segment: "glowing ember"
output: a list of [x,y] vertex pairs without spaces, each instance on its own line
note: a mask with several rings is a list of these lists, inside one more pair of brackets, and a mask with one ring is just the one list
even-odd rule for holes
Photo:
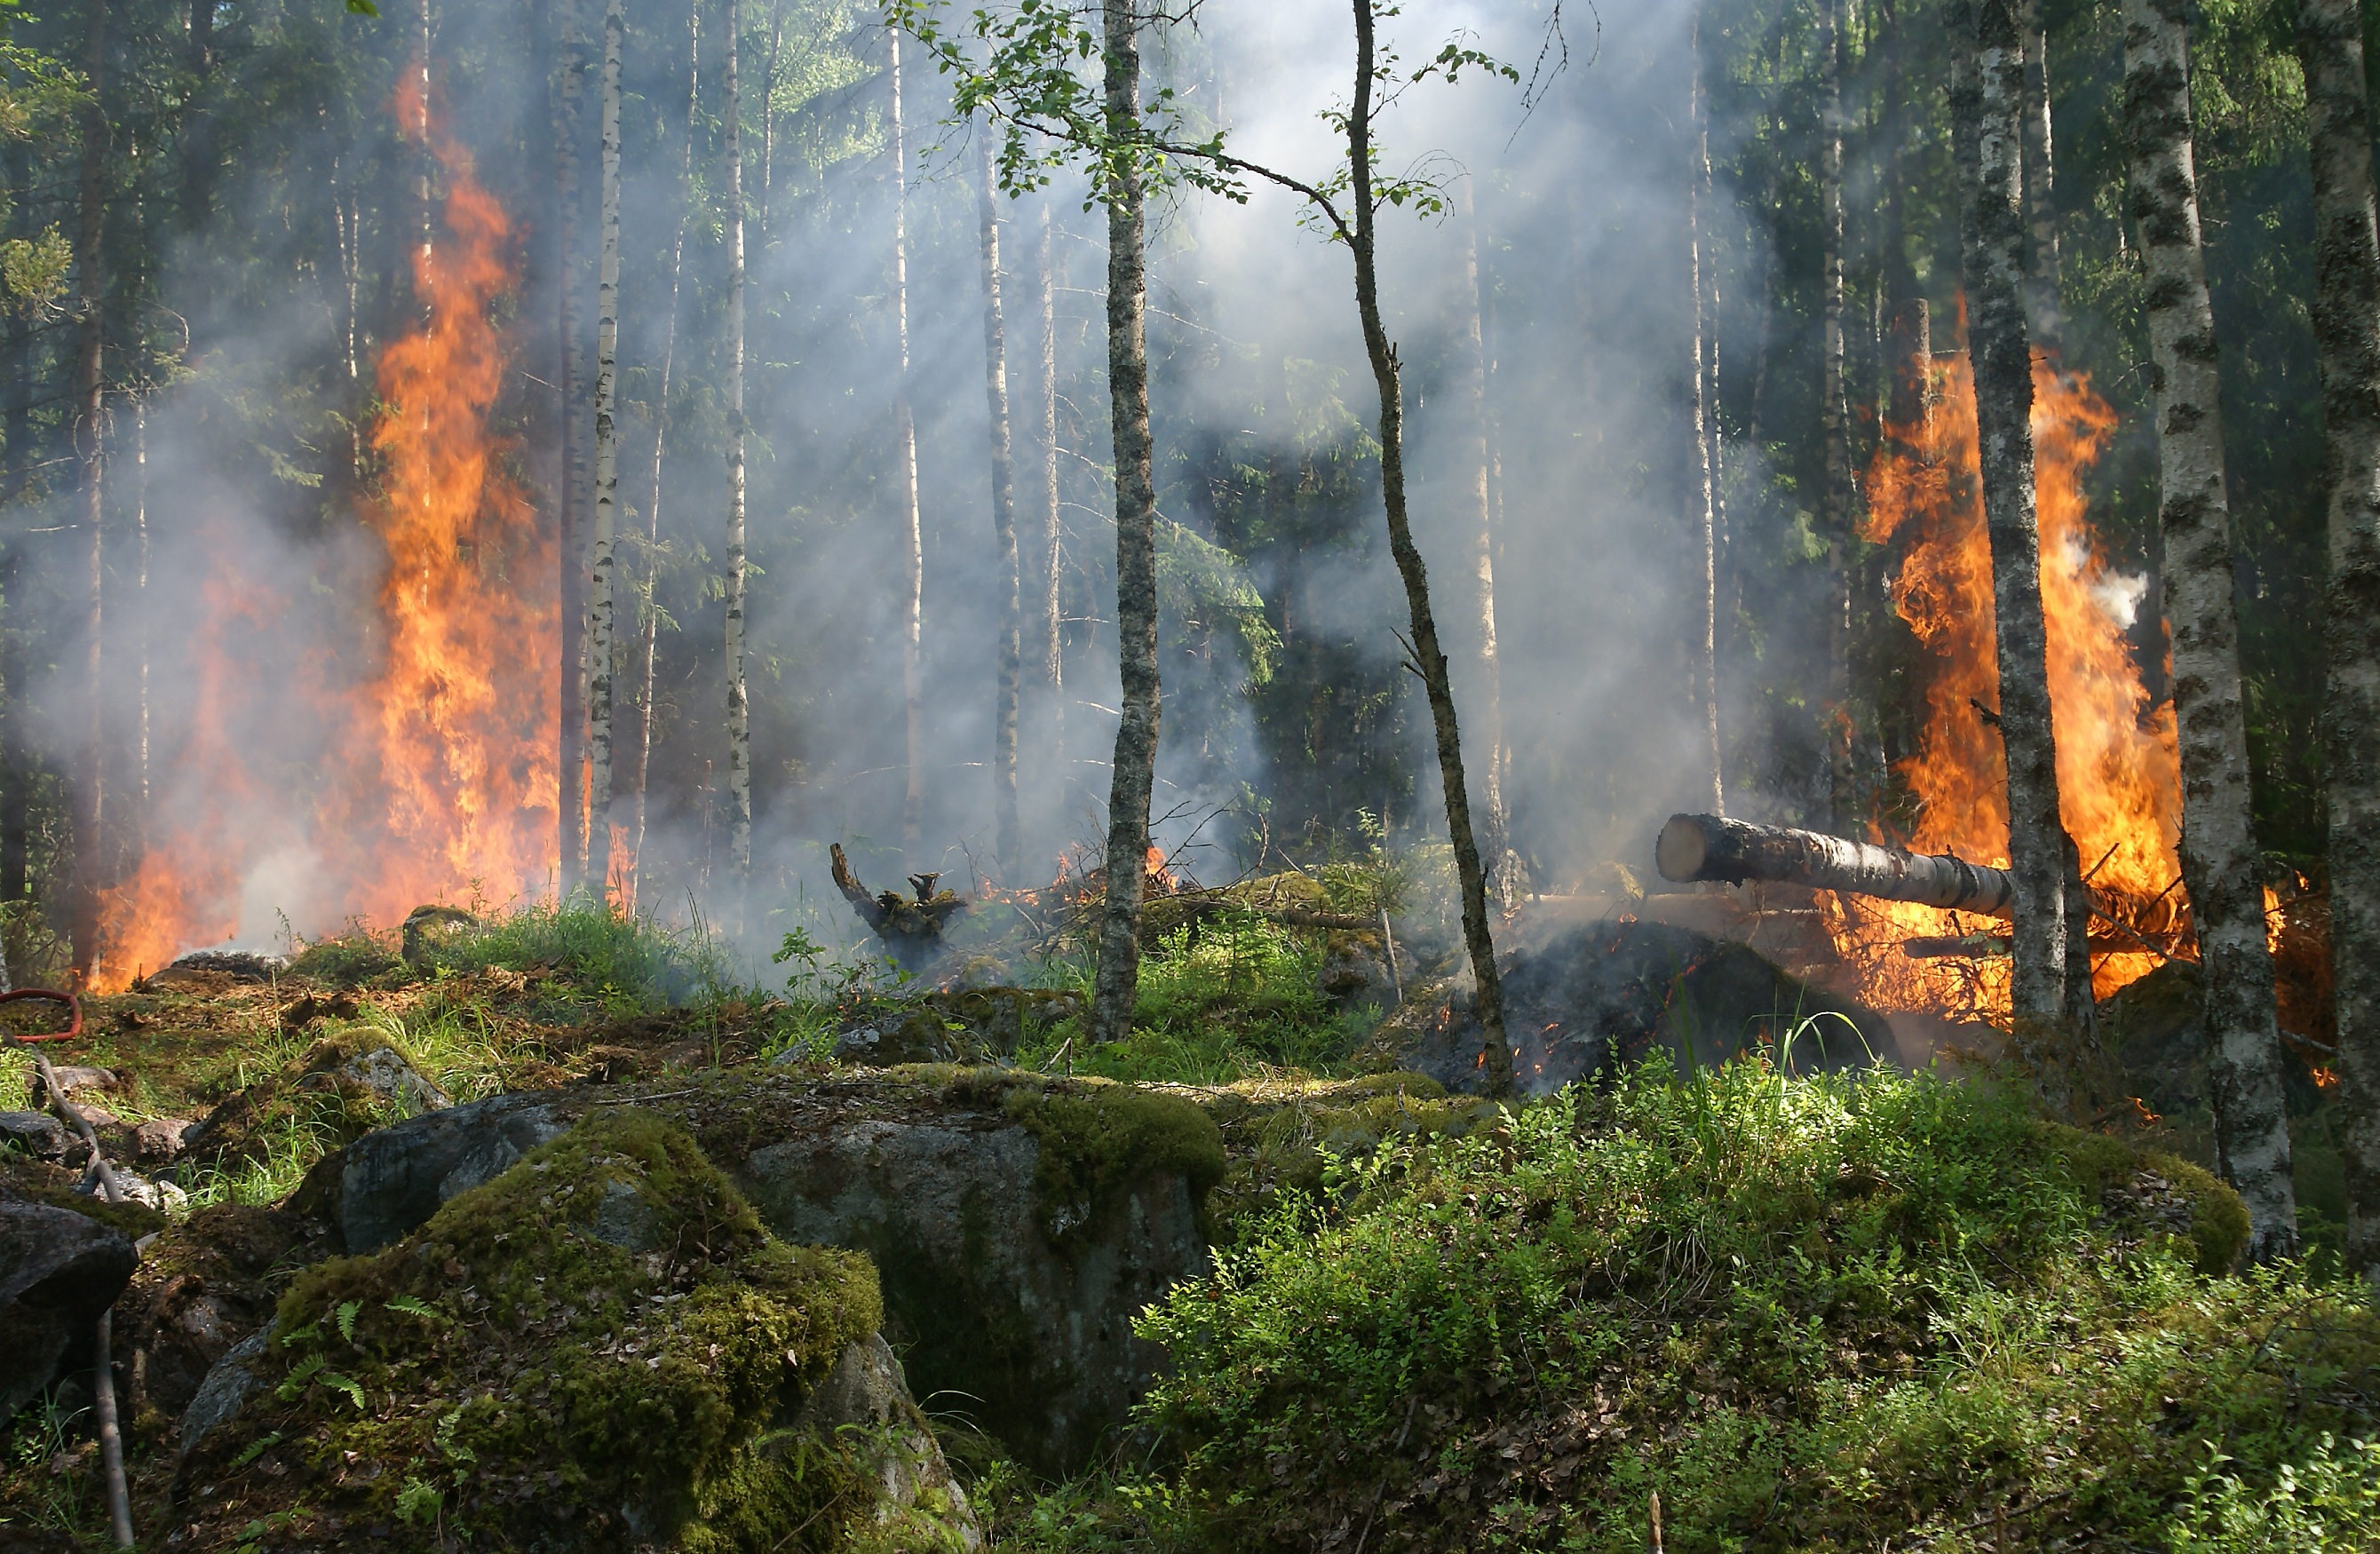
[[[2083,378],[2035,361],[2034,418],[2043,593],[2062,810],[2093,888],[2124,908],[2132,927],[2165,951],[2185,933],[2176,852],[2180,803],[2171,706],[2151,707],[2126,637],[2141,589],[2114,571],[2088,525],[2082,478],[2101,453],[2117,418]],[[1868,473],[1866,539],[1902,541],[1906,556],[1893,583],[1895,607],[1927,650],[1926,722],[1918,751],[1896,769],[1917,807],[1910,845],[2004,866],[2008,860],[2005,773],[1998,733],[1984,715],[1998,702],[1990,555],[1981,503],[1973,383],[1964,354],[1939,358],[1930,369],[1937,407],[1921,423],[1894,426]],[[1987,1017],[2007,1013],[2009,963],[1977,958],[1908,959],[1897,948],[1910,937],[1980,932],[1999,925],[1925,907],[1863,900],[1828,904],[1837,945],[1858,970],[1860,994],[1884,1009],[1933,1009]],[[2094,953],[2095,989],[2102,997],[2149,971],[2159,957],[2144,949]]]
[[[507,371],[507,349],[489,313],[514,282],[508,219],[474,176],[468,153],[440,132],[419,96],[418,63],[392,104],[399,125],[429,142],[447,177],[443,239],[416,253],[414,280],[426,322],[382,351],[376,375],[384,410],[371,438],[382,464],[382,500],[370,519],[388,558],[376,600],[377,663],[361,685],[326,696],[324,722],[338,733],[308,840],[328,921],[357,916],[386,926],[420,904],[535,891],[552,879],[557,857],[555,637],[552,546],[502,465],[510,449],[487,430]],[[273,607],[239,592],[225,546],[225,572],[207,583],[208,625],[194,644],[200,667],[193,736],[175,765],[182,786],[209,795],[194,821],[160,839],[108,903],[91,985],[110,991],[193,946],[237,935],[240,884],[273,841],[254,826],[221,823],[220,806],[256,787],[225,730],[224,685],[241,670],[220,638],[227,623]],[[282,808],[303,816],[309,801],[292,795]]]

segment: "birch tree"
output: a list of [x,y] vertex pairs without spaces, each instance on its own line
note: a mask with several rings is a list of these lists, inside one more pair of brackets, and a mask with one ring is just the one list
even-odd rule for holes
[[585,537],[580,513],[592,489],[582,418],[587,410],[578,275],[580,195],[579,159],[584,63],[578,0],[557,0],[560,58],[555,98],[557,291],[560,370],[562,491],[558,507],[559,581],[559,678],[560,887],[565,897],[585,879],[588,832],[585,809]]
[[2233,562],[2220,415],[2216,339],[2202,251],[2192,138],[2185,0],[2125,0],[2125,126],[2130,144],[2131,203],[2144,267],[2160,467],[2160,512],[2183,798],[2180,857],[2201,956],[2218,1163],[2251,1211],[2251,1257],[2265,1262],[2296,1255],[2297,1225],[2274,985],[2257,866],[2233,590]]
[[2375,230],[2370,123],[2360,7],[2355,0],[2301,0],[2298,45],[2306,84],[2315,231],[2316,290],[2313,312],[2323,386],[2330,570],[2325,591],[2328,868],[2349,1217],[2346,1254],[2350,1269],[2380,1280],[2380,230]]
[[1854,498],[1851,466],[1850,417],[1845,377],[1843,150],[1841,0],[1827,0],[1819,45],[1821,125],[1818,176],[1821,233],[1820,285],[1820,358],[1821,527],[1828,547],[1828,744],[1834,828],[1848,831],[1854,823],[1850,670],[1851,550]]
[[[1694,449],[1690,469],[1688,525],[1698,567],[1699,620],[1694,645],[1695,705],[1708,783],[1707,802],[1711,814],[1725,814],[1716,671],[1718,619],[1716,466],[1710,372],[1706,371],[1706,342],[1714,319],[1706,305],[1703,225],[1710,179],[1707,114],[1704,90],[1700,26],[1702,11],[1698,6],[1690,33],[1689,118],[1694,147],[1688,212],[1688,281],[1693,292],[1692,382],[1689,398]],[[1840,292],[1840,263],[1835,271],[1836,291]],[[1837,214],[1840,210],[1838,153]],[[1835,333],[1840,335],[1839,306]]]
[[1519,888],[1509,839],[1509,819],[1501,779],[1505,742],[1496,601],[1495,534],[1491,506],[1489,414],[1487,395],[1488,370],[1483,322],[1485,308],[1477,221],[1470,178],[1459,181],[1456,197],[1463,240],[1461,294],[1460,391],[1463,414],[1462,497],[1476,634],[1481,730],[1477,744],[1484,753],[1485,861],[1490,886],[1508,911]]
[[911,366],[908,308],[906,202],[907,192],[906,138],[903,108],[902,32],[897,26],[890,29],[890,136],[894,175],[893,286],[898,359],[895,395],[896,496],[901,504],[904,574],[899,623],[904,701],[905,773],[902,839],[905,868],[918,869],[924,789],[921,659],[923,555],[916,435],[911,394]]
[[590,568],[589,740],[589,881],[600,901],[607,897],[612,882],[612,798],[613,766],[613,665],[615,543],[617,532],[618,443],[616,415],[621,172],[621,80],[624,20],[621,0],[606,0],[601,109],[601,190],[594,440],[594,528]]
[[2014,1050],[2052,1107],[2063,1109],[2069,1087],[2051,1035],[2066,1018],[2068,844],[2060,817],[2048,687],[2035,505],[2031,347],[2023,311],[2024,245],[2019,112],[2022,97],[2022,60],[2012,0],[1951,0],[1944,11],[1959,68],[1951,101],[1968,187],[1961,243],[1980,448],[1980,477],[1991,558],[2000,703],[1997,712],[2006,761],[2011,874],[2015,881],[2012,1001]]
[[691,195],[694,125],[699,96],[699,5],[689,7],[688,87],[681,144],[677,205],[671,249],[670,288],[662,353],[653,405],[653,452],[645,540],[646,559],[639,597],[638,725],[633,781],[635,798],[622,905],[633,908],[640,878],[648,815],[659,631],[662,615],[657,596],[665,456],[671,423],[670,412],[687,212]]
[[996,645],[992,765],[996,860],[1003,882],[1012,886],[1021,883],[1017,781],[1018,707],[1021,669],[1021,585],[1014,508],[1004,321],[1002,317],[996,176],[989,135],[979,147],[979,231],[985,297],[984,316],[992,517],[995,546],[994,587],[1001,604]]
[[2047,56],[2048,34],[2040,18],[2040,0],[2018,0],[2017,21],[2023,55],[2023,95],[2022,117],[2022,180],[2029,241],[2027,296],[2034,342],[2053,354],[2059,348],[2064,322],[2058,289],[2058,250],[2054,196],[2052,115]]
[[1039,202],[1038,262],[1039,359],[1036,387],[1038,412],[1037,444],[1040,458],[1038,493],[1041,521],[1036,618],[1041,674],[1050,704],[1050,724],[1048,734],[1052,759],[1062,763],[1065,758],[1062,601],[1062,530],[1060,488],[1060,451],[1057,429],[1057,324],[1055,310],[1058,272],[1050,203],[1046,198]]
[[740,44],[740,0],[728,0],[722,68],[723,130],[729,250],[728,328],[729,355],[724,618],[731,868],[739,884],[749,875],[752,823],[748,703],[745,638],[747,565],[746,265],[738,62]]

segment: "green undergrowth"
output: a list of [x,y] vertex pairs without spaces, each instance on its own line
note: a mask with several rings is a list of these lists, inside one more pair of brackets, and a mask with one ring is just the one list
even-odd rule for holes
[[839,1548],[874,1512],[873,1478],[852,1441],[783,1427],[789,1410],[845,1349],[880,1323],[877,1279],[864,1257],[774,1242],[739,1195],[679,1129],[643,1114],[601,1111],[484,1186],[455,1198],[420,1230],[372,1257],[335,1259],[307,1270],[284,1296],[261,1369],[259,1400],[202,1444],[189,1475],[213,1487],[196,1501],[189,1539],[196,1547],[370,1547],[369,1528],[405,1527],[420,1547],[528,1548],[568,1527],[576,1548],[673,1540],[678,1548]]
[[[1020,1066],[1064,1065],[1075,1073],[1134,1082],[1227,1083],[1285,1068],[1327,1074],[1342,1069],[1376,1022],[1363,1012],[1340,1010],[1319,986],[1328,947],[1318,930],[1289,929],[1251,914],[1232,912],[1174,929],[1141,961],[1132,1035],[1115,1043],[1091,1045],[1082,1018],[1059,1021],[1030,1036],[1015,1055]],[[1080,989],[1087,996],[1090,973],[1080,972]]]
[[1658,1063],[1628,1074],[1608,1095],[1572,1091],[1465,1132],[1389,1129],[1377,1146],[1326,1152],[1321,1196],[1287,1193],[1206,1281],[1179,1286],[1142,1324],[1171,1363],[1141,1411],[1145,1452],[1079,1483],[1041,1491],[989,1484],[978,1497],[1003,1548],[1642,1549],[1649,1494],[1660,1492],[1670,1551],[2093,1547],[2218,1551],[2372,1547],[2380,1471],[2370,1449],[2380,1325],[2363,1292],[2288,1269],[2231,1275],[2246,1224],[2236,1196],[2182,1161],[2038,1121],[2019,1099],[1985,1087],[1887,1074],[1789,1079],[1747,1062],[1679,1080]]
[[538,976],[550,1001],[572,1005],[565,1013],[585,1019],[587,1010],[611,1016],[646,1013],[737,992],[729,953],[702,924],[677,928],[647,915],[626,914],[581,897],[564,901],[534,901],[469,915],[472,920],[442,919],[419,924],[412,932],[351,922],[344,932],[304,943],[292,961],[291,972],[337,986],[392,987],[498,969]]

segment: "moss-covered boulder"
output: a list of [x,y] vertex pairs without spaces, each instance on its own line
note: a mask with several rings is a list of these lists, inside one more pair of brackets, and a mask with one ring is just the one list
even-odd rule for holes
[[993,1069],[921,1067],[886,1071],[743,1070],[639,1099],[636,1089],[577,1088],[473,1102],[370,1134],[320,1168],[301,1199],[342,1227],[351,1251],[382,1245],[595,1109],[632,1108],[685,1127],[743,1189],[767,1226],[784,1239],[865,1251],[880,1271],[887,1336],[901,1349],[913,1387],[935,1410],[975,1421],[1033,1469],[1055,1474],[1081,1466],[1157,1371],[1162,1352],[1133,1336],[1133,1317],[1175,1281],[1208,1266],[1202,1201],[1225,1171],[1217,1124],[1189,1099],[1099,1081],[1072,1081]]
[[225,1203],[201,1208],[150,1239],[129,1286],[116,1305],[112,1343],[126,1371],[126,1416],[143,1427],[159,1425],[185,1412],[210,1369],[237,1344],[270,1324],[280,1296],[301,1269],[328,1252],[323,1227],[288,1211]]
[[231,1357],[246,1371],[245,1403],[192,1445],[181,1467],[178,1519],[164,1536],[176,1549],[383,1548],[771,1550],[972,1548],[974,1524],[913,1404],[880,1376],[860,1417],[849,1417],[850,1371],[882,1370],[878,1282],[864,1257],[778,1241],[685,1131],[646,1112],[604,1107],[490,1181],[448,1200],[428,1221],[375,1255],[332,1259],[305,1271],[284,1295],[267,1341]]

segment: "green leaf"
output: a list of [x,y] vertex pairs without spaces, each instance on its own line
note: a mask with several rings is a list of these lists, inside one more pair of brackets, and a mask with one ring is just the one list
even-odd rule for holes
[[372,0],[345,0],[348,13],[377,18],[380,13]]
[[351,1300],[340,1305],[336,1310],[336,1320],[342,1338],[350,1344],[354,1342],[354,1330],[356,1318],[360,1309],[360,1301]]
[[358,1382],[341,1374],[324,1371],[319,1378],[322,1384],[348,1397],[359,1412],[367,1409],[365,1392]]
[[423,1318],[433,1318],[438,1316],[436,1309],[416,1297],[407,1295],[384,1303],[385,1309]]

